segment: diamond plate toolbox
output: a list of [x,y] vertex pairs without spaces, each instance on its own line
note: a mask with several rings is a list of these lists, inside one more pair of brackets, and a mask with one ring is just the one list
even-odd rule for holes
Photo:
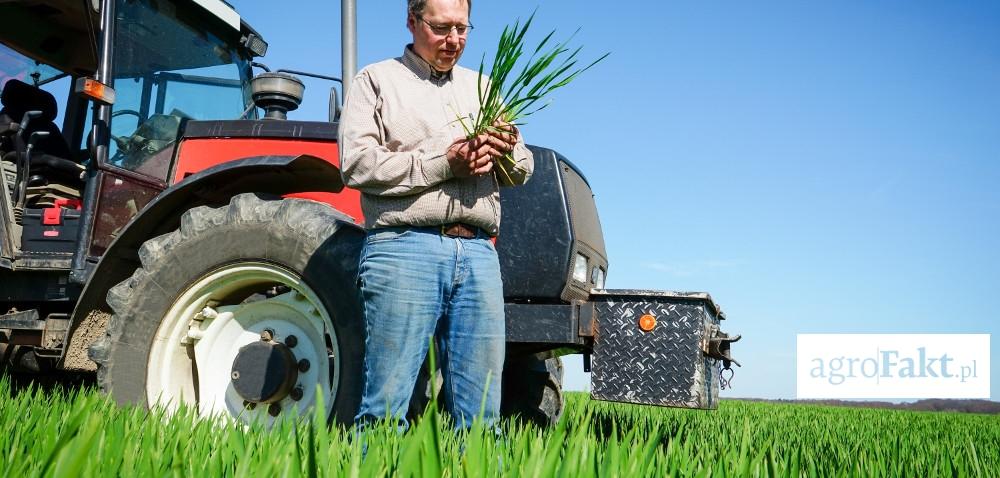
[[718,333],[720,320],[725,316],[707,293],[628,290],[602,290],[592,292],[590,299],[595,305],[597,325],[592,362],[592,397],[601,400],[686,408],[713,409],[718,408],[719,380],[721,361],[708,356],[709,340]]

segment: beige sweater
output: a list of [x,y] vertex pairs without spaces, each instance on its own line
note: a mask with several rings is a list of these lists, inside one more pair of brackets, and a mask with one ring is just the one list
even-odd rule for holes
[[[408,46],[402,57],[383,61],[364,68],[354,79],[346,96],[339,129],[339,138],[342,172],[345,184],[362,192],[362,208],[368,228],[391,226],[431,226],[461,222],[480,227],[492,235],[498,234],[500,221],[499,185],[509,182],[503,173],[467,178],[454,178],[445,154],[453,141],[466,135],[457,117],[476,115],[479,105],[477,89],[478,73],[461,67],[443,75],[436,72]],[[513,152],[516,165],[510,175],[510,185],[522,184],[528,180],[533,169],[533,156],[520,138]]]

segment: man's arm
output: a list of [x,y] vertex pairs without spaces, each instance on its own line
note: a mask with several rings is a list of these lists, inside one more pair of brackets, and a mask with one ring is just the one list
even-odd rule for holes
[[440,151],[414,152],[394,152],[384,146],[383,127],[378,105],[379,100],[374,82],[368,71],[363,71],[356,76],[346,97],[340,123],[339,139],[342,174],[345,184],[368,194],[391,196],[401,196],[414,194],[454,177],[447,153],[450,145],[442,145]]
[[489,173],[495,157],[499,156],[495,141],[487,133],[472,139],[458,138],[449,144],[438,145],[440,151],[420,152],[394,152],[384,146],[383,124],[380,115],[375,83],[367,71],[362,71],[355,79],[347,97],[341,119],[339,135],[341,158],[342,176],[346,185],[370,194],[388,196],[403,196],[417,193],[454,177],[464,177]]

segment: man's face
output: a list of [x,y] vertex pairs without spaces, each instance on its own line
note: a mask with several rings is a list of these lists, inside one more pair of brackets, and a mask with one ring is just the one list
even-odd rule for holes
[[465,0],[428,0],[422,16],[408,15],[407,25],[413,36],[413,47],[416,53],[438,71],[446,72],[452,69],[458,61],[464,49],[467,35],[459,35],[454,28],[444,35],[435,33],[428,23],[437,26],[457,26],[469,24],[469,6]]

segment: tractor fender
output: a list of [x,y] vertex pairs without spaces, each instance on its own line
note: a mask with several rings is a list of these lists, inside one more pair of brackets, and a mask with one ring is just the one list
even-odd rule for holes
[[160,193],[133,218],[115,239],[87,278],[84,288],[74,310],[62,361],[63,369],[93,369],[93,363],[86,357],[87,348],[94,338],[103,336],[110,309],[106,301],[108,290],[131,276],[140,265],[138,249],[149,239],[178,229],[183,212],[197,206],[227,204],[231,197],[243,193],[258,193],[277,196],[305,192],[341,192],[344,187],[339,168],[326,160],[311,155],[250,157],[223,163],[191,175]]

